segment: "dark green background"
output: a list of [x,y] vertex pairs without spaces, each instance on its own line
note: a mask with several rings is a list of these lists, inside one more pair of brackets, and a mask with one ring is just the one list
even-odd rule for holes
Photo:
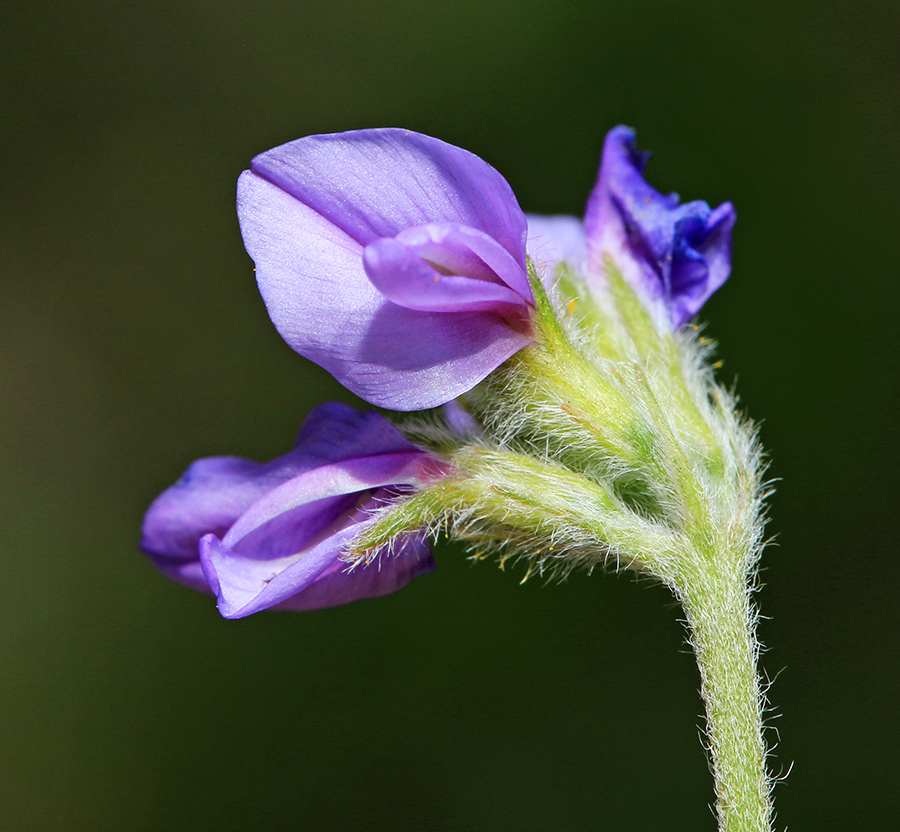
[[776,790],[780,829],[883,830],[895,823],[898,743],[896,356],[898,289],[900,10],[896,2],[707,2],[532,0],[257,2],[20,3],[3,12],[0,29],[2,171],[0,229],[0,824],[7,830],[423,830],[430,832],[565,830],[713,830],[711,781],[698,737],[698,680],[674,604],[663,589],[625,577],[576,575],[563,585],[517,584],[523,572],[470,563],[451,545],[438,549],[439,571],[392,597],[312,614],[263,614],[235,623],[219,618],[212,602],[160,578],[134,548],[143,509],[195,456],[229,453],[264,459],[286,451],[306,411],[325,398],[349,398],[329,376],[287,349],[269,324],[241,245],[234,210],[234,179],[255,153],[304,134],[387,125],[418,129],[477,152],[507,176],[526,211],[580,213],[592,182],[604,131],[621,121],[637,128],[640,146],[656,151],[648,175],[657,188],[738,207],[733,277],[702,313],[750,414],[759,421],[779,484],[769,529],[778,541],[764,556],[762,637],[780,738],[772,768],[792,773]]

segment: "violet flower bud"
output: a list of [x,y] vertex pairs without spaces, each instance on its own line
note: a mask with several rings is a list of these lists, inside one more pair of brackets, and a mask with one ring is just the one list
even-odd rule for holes
[[177,483],[161,494],[150,507],[144,520],[141,547],[160,571],[182,584],[217,596],[219,609],[225,618],[239,618],[269,607],[284,609],[315,609],[390,593],[435,567],[424,532],[408,533],[365,564],[351,566],[342,559],[350,542],[372,521],[373,512],[406,491],[418,489],[441,478],[443,471],[440,460],[407,440],[374,410],[362,414],[343,404],[329,403],[316,408],[307,418],[292,452],[266,464],[229,456],[197,460]]
[[529,216],[528,251],[549,277],[559,262],[565,260],[575,273],[583,274],[593,292],[604,292],[607,268],[615,267],[641,299],[660,327],[676,329],[697,313],[711,294],[725,282],[731,271],[731,237],[736,214],[728,201],[713,210],[703,200],[680,204],[677,193],[665,196],[651,187],[641,175],[650,154],[637,152],[634,145],[635,131],[620,125],[607,133],[597,181],[588,201],[583,228],[575,218]]
[[528,312],[534,301],[526,272],[526,220],[508,184],[496,170],[469,152],[424,135],[396,128],[304,137],[257,156],[238,182],[238,213],[246,249],[255,262],[259,287],[276,328],[293,349],[324,367],[346,387],[372,403],[401,411],[440,406],[471,388],[532,339]]

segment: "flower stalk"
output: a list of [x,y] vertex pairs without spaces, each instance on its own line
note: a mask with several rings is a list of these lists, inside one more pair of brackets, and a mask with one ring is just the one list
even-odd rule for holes
[[678,592],[687,616],[690,638],[700,670],[702,695],[706,711],[708,749],[715,782],[716,808],[721,832],[770,832],[772,826],[771,783],[765,768],[766,748],[763,735],[762,714],[763,699],[756,667],[758,648],[755,635],[756,616],[747,589],[745,576],[698,569],[695,574],[685,577]]

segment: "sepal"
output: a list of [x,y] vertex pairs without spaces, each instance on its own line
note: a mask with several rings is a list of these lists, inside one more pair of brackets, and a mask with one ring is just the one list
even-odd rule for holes
[[602,565],[659,573],[671,571],[667,559],[671,557],[676,542],[668,529],[629,508],[607,484],[596,482],[554,462],[539,460],[529,455],[475,445],[463,446],[449,459],[450,475],[384,510],[350,545],[350,558],[362,564],[381,548],[416,529],[427,528],[434,537],[442,532],[467,544],[476,558],[498,555],[502,563],[511,558],[526,560],[529,574],[563,574],[577,567],[593,568]]

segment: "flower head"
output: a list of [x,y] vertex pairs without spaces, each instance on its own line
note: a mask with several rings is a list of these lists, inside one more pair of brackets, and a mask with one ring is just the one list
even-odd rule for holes
[[465,392],[531,340],[527,313],[533,299],[526,272],[526,220],[508,184],[496,170],[469,152],[423,135],[396,128],[304,137],[257,156],[238,181],[238,210],[245,247],[255,262],[259,287],[276,328],[292,348],[329,370],[346,387],[372,403],[401,411],[438,406]]
[[610,131],[605,141],[597,182],[589,198],[583,227],[572,217],[529,217],[529,253],[551,270],[561,259],[585,275],[593,289],[602,291],[607,270],[615,267],[638,295],[661,326],[677,328],[698,312],[705,302],[726,280],[731,270],[731,235],[736,216],[732,205],[727,202],[712,210],[703,200],[680,204],[677,193],[665,196],[651,187],[641,175],[650,154],[636,151],[634,130],[621,126]]
[[206,458],[193,463],[180,480],[154,500],[144,520],[141,547],[164,574],[195,589],[216,594],[220,611],[226,618],[239,618],[267,608],[314,609],[393,592],[434,567],[429,545],[421,533],[407,535],[393,544],[392,551],[351,569],[341,558],[350,542],[370,523],[373,511],[403,491],[422,486],[441,477],[441,465],[432,455],[412,444],[376,412],[360,413],[344,405],[332,403],[319,406],[308,418],[291,453],[265,464],[232,457]]

